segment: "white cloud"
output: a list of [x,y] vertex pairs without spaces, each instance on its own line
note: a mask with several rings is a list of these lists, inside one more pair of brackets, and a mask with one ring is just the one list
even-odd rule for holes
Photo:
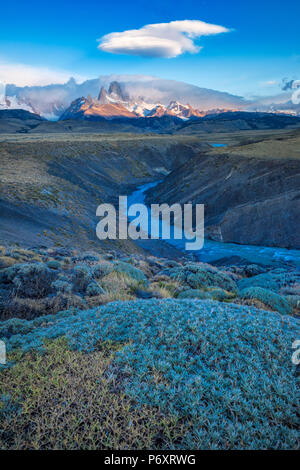
[[278,82],[274,80],[270,80],[268,81],[262,82],[262,85],[265,86],[273,86],[277,85]]
[[84,78],[65,71],[52,70],[45,67],[38,67],[25,64],[18,64],[8,63],[0,59],[0,82],[3,82],[7,84],[14,84],[18,86],[27,86],[46,85],[54,83],[65,83],[69,79],[71,75],[79,81],[82,81]]
[[230,31],[222,26],[211,24],[196,20],[185,20],[183,21],[173,21],[169,23],[150,24],[136,30],[130,30],[122,32],[114,32],[106,35],[101,38],[98,48],[106,52],[117,54],[124,54],[140,56],[156,57],[173,58],[186,52],[193,53],[197,53],[201,48],[194,43],[195,39],[204,36],[213,35]]

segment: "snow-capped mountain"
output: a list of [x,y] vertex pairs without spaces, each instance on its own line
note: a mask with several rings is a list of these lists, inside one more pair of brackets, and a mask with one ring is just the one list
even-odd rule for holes
[[[31,106],[37,113],[46,118],[56,120],[69,108],[70,104],[80,97],[88,98],[88,96],[99,98],[100,104],[112,104],[118,102],[125,102],[127,110],[142,116],[144,111],[149,112],[159,104],[166,107],[174,100],[185,105],[189,103],[192,108],[204,111],[212,109],[244,109],[247,103],[244,98],[226,93],[208,89],[173,80],[166,80],[149,76],[121,75],[119,76],[102,76],[79,83],[72,78],[64,84],[55,84],[44,86],[34,86],[18,87],[12,84],[6,85],[6,95],[9,100],[13,95],[25,106]],[[102,96],[100,90],[103,86]]]
[[92,98],[90,95],[76,99],[71,104],[61,116],[60,120],[71,119],[89,119],[104,118],[108,119],[119,118],[157,117],[170,116],[182,119],[189,119],[193,117],[202,117],[212,112],[216,112],[216,110],[210,111],[201,111],[192,107],[188,104],[183,104],[173,99],[167,106],[161,103],[149,103],[140,98],[135,99],[130,97],[116,80],[109,84],[108,91],[102,85],[98,97]]
[[0,110],[22,109],[28,111],[32,113],[36,113],[35,109],[33,107],[30,103],[26,103],[24,100],[20,99],[15,95],[9,96],[7,96],[6,91],[6,85],[4,84],[0,84]]
[[34,86],[18,87],[12,84],[7,84],[5,91],[5,99],[0,85],[0,109],[24,109],[33,111],[50,120],[57,120],[69,109],[70,103],[79,102],[80,97],[93,102],[97,96],[98,103],[93,103],[99,114],[99,105],[112,105],[100,110],[105,116],[126,115],[131,112],[134,116],[145,116],[149,117],[162,116],[177,116],[183,119],[188,119],[192,117],[200,117],[211,111],[226,110],[256,111],[263,112],[276,112],[300,115],[300,104],[296,105],[291,101],[292,91],[290,90],[273,97],[261,97],[247,100],[242,97],[173,80],[166,80],[155,77],[131,75],[110,75],[88,80],[78,84],[73,77],[67,83],[42,86]]

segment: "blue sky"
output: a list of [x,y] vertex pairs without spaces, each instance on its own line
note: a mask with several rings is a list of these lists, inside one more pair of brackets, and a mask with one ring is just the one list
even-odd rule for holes
[[[299,36],[300,2],[295,0],[250,0],[214,0],[207,1],[197,0],[169,1],[165,0],[105,1],[86,1],[53,0],[49,2],[17,0],[13,2],[4,2],[1,7],[1,17],[0,42],[0,80],[32,83],[61,80],[71,74],[80,78],[91,78],[101,75],[129,73],[151,75],[185,81],[200,86],[207,87],[247,96],[276,94],[280,92],[280,82],[285,77],[292,79],[300,79],[300,41]],[[183,20],[198,20],[227,28],[228,32],[193,39],[194,44],[203,47],[198,53],[184,52],[174,57],[148,57],[107,52],[98,49],[97,39],[111,33],[139,29],[145,25],[165,23]]]

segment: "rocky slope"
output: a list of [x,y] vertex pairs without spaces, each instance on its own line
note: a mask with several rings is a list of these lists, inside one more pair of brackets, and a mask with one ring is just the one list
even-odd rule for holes
[[95,216],[97,206],[102,202],[117,202],[119,194],[127,194],[133,187],[145,181],[160,179],[164,175],[190,158],[200,150],[208,146],[197,139],[174,137],[143,137],[124,135],[105,136],[83,135],[70,137],[64,134],[43,136],[20,136],[5,142],[5,136],[0,148],[1,164],[0,189],[0,236],[3,241],[17,242],[22,244],[33,245],[60,243],[87,244],[100,243],[95,234],[96,223],[100,220]]
[[148,202],[181,203],[193,202],[205,204],[205,219],[206,235],[217,241],[246,244],[300,248],[300,224],[299,220],[300,208],[300,136],[298,130],[292,136],[275,138],[247,145],[237,146],[200,153],[168,175],[163,182],[148,193]]

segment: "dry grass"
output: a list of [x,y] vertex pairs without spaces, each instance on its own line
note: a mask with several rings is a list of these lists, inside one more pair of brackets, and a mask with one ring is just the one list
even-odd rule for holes
[[10,396],[8,408],[4,409],[4,400],[0,409],[0,449],[115,449],[144,449],[167,448],[180,443],[185,434],[186,430],[176,417],[163,415],[158,409],[144,406],[139,408],[120,391],[117,385],[106,372],[114,357],[115,352],[122,346],[109,343],[99,344],[99,350],[93,353],[87,354],[76,351],[69,351],[65,340],[62,338],[48,343],[46,354],[42,355],[32,352],[21,357],[20,353],[15,353],[8,358],[18,361],[14,367],[2,372],[0,377],[2,393]]

